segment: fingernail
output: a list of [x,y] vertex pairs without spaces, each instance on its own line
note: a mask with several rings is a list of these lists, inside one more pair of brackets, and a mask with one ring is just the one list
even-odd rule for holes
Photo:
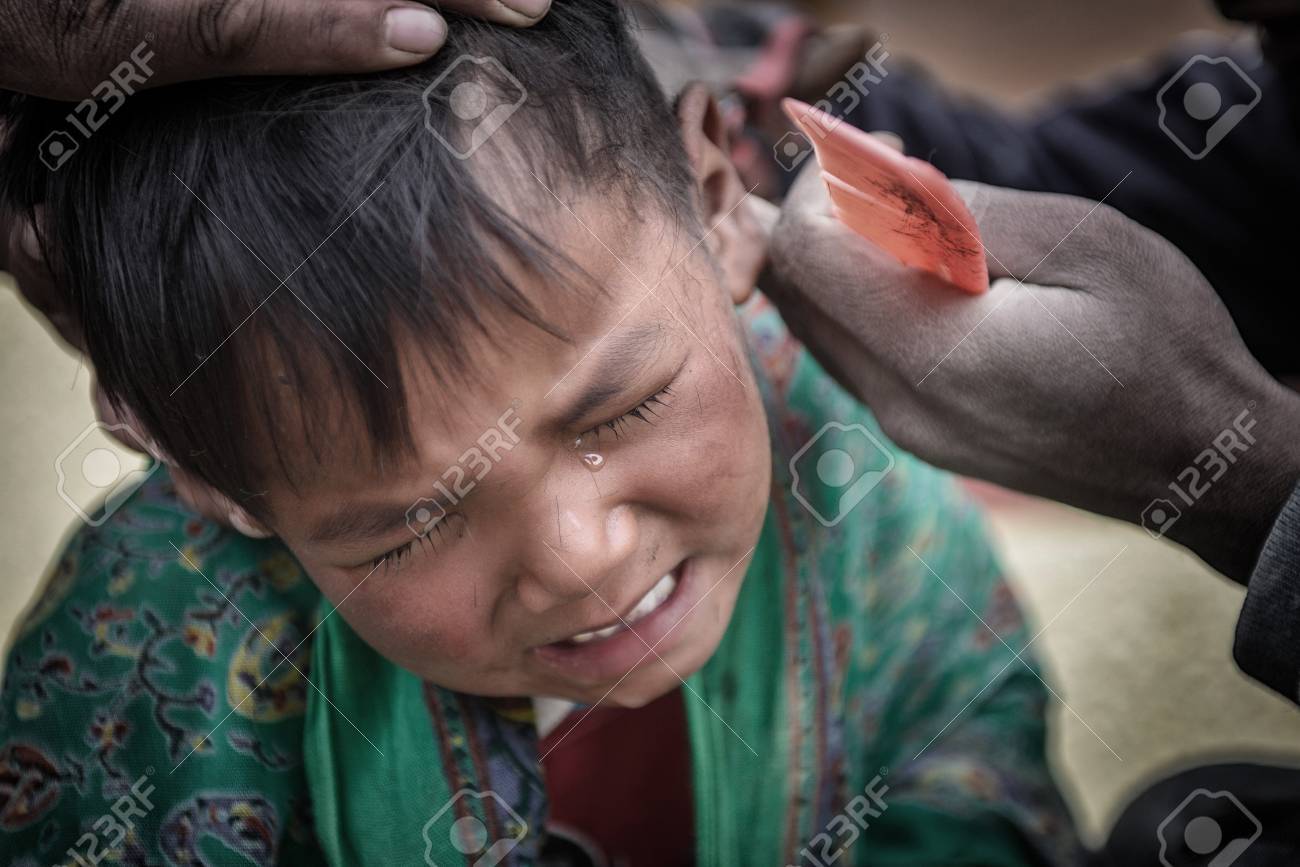
[[551,5],[551,0],[501,0],[502,4],[530,19],[538,19],[548,11]]
[[447,34],[447,26],[441,16],[431,10],[402,7],[390,10],[386,16],[386,38],[390,48],[409,53],[427,55],[434,53],[443,45]]

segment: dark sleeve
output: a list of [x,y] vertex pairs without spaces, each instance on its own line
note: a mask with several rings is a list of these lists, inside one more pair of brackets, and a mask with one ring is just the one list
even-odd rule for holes
[[1234,647],[1234,657],[1239,667],[1248,675],[1294,701],[1300,702],[1300,482],[1278,516],[1262,550],[1254,571],[1247,585],[1247,594],[1237,624]]
[[1264,52],[1272,63],[1294,82],[1297,69],[1300,65],[1300,0],[1216,0],[1216,6],[1225,17],[1237,21],[1258,25]]
[[[1276,376],[1300,373],[1300,342],[1294,339],[1290,306],[1295,284],[1293,216],[1300,194],[1300,141],[1289,89],[1273,66],[1248,50],[1225,54],[1222,42],[1183,47],[1143,70],[1099,89],[1062,94],[1047,111],[1021,117],[949,95],[922,73],[899,64],[863,98],[848,120],[863,129],[895,131],[903,138],[909,154],[927,159],[951,177],[1028,190],[1064,193],[1105,201],[1170,240],[1192,260],[1221,295],[1252,353]],[[1208,128],[1186,115],[1182,98],[1190,82],[1212,83],[1226,107],[1242,105],[1245,113],[1207,150]]]

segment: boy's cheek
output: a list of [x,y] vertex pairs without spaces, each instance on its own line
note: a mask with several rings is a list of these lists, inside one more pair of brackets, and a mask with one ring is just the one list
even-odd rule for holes
[[383,655],[400,665],[419,674],[428,675],[451,668],[472,671],[491,666],[495,658],[490,634],[467,615],[450,616],[444,611],[442,616],[436,617],[396,613],[403,609],[396,601],[391,609],[380,611],[369,610],[351,613],[346,619],[359,636]]
[[[462,601],[452,588],[439,595],[431,586],[435,580],[427,576],[385,575],[376,571],[361,584],[324,577],[314,581],[348,624],[361,638],[389,659],[412,669],[447,660],[459,660],[469,665],[486,664],[491,653],[490,630],[482,618],[490,609],[481,593],[477,603],[469,597]],[[421,589],[417,593],[406,592],[413,576]]]

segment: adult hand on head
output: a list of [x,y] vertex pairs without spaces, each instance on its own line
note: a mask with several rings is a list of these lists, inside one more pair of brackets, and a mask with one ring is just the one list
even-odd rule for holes
[[[132,54],[143,41],[152,56],[141,87],[230,75],[353,73],[400,67],[426,60],[442,46],[447,34],[446,20],[427,5],[409,0],[129,0],[119,2],[0,0],[0,88],[57,99],[78,100],[91,97],[96,86],[109,79],[118,65],[133,60]],[[512,26],[530,26],[546,14],[551,0],[442,0],[438,7]]]
[[[1300,397],[1277,383],[1250,355],[1216,293],[1190,261],[1169,242],[1106,206],[1067,196],[1030,193],[957,182],[978,223],[994,281],[989,292],[974,298],[893,260],[837,221],[816,165],[809,165],[785,202],[771,241],[771,267],[763,285],[792,328],[834,376],[872,409],[888,437],[929,462],[957,472],[1162,530],[1232,578],[1246,581],[1269,528],[1300,473]],[[1174,505],[1163,513],[1153,522],[1151,504],[1163,498]]]
[[[437,52],[447,35],[445,20],[427,5],[411,0],[196,0],[182,3],[169,0],[123,0],[111,3],[40,3],[29,0],[0,0],[0,88],[55,99],[115,98],[126,90],[227,75],[366,72],[417,64]],[[79,348],[79,338],[67,318],[29,222],[17,215],[0,213],[0,270],[11,271],[28,301],[45,315],[64,340]],[[546,14],[551,0],[444,0],[439,7],[513,26],[530,26]]]

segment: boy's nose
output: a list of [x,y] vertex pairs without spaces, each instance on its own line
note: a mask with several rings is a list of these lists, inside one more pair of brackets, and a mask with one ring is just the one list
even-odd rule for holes
[[534,548],[529,567],[518,583],[518,593],[523,606],[535,613],[541,613],[551,608],[594,593],[611,605],[618,604],[617,589],[610,580],[622,570],[637,550],[639,539],[637,524],[632,509],[624,504],[608,510],[598,502],[588,507],[561,509],[557,515],[555,531]]

